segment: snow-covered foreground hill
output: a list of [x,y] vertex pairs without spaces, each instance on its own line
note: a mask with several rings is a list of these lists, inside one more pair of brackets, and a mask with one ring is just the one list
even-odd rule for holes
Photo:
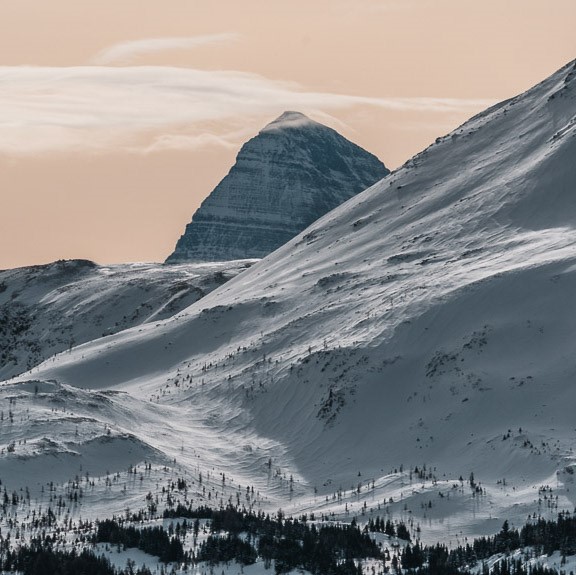
[[88,260],[62,260],[54,263],[0,271],[0,379],[5,379],[28,370],[48,357],[79,344],[141,324],[165,319],[184,309],[250,266],[254,260],[194,265],[165,266],[156,264],[127,264],[100,266]]
[[[153,473],[183,474],[195,481],[194,503],[235,500],[247,491],[250,505],[295,514],[312,511],[343,519],[367,520],[372,514],[404,519],[427,541],[455,542],[459,537],[498,531],[505,517],[520,526],[529,513],[550,514],[575,507],[576,357],[574,348],[576,287],[576,63],[571,63],[530,91],[485,111],[436,143],[376,185],[330,213],[278,251],[175,316],[77,346],[2,386],[3,404],[14,406],[11,424],[4,415],[2,441],[14,443],[1,455],[0,474],[11,485],[31,485],[80,473],[112,473],[144,459],[155,464]],[[113,513],[142,500],[143,492],[163,484],[158,476],[93,499],[94,513]],[[210,473],[210,484],[198,483]]]

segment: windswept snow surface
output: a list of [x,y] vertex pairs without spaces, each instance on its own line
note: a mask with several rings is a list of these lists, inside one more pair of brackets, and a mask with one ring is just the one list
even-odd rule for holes
[[[27,394],[26,410],[44,410],[46,435],[56,440],[62,423],[58,412],[50,413],[30,389],[32,379],[74,395],[66,410],[85,413],[86,395],[117,393],[97,414],[101,425],[108,421],[115,438],[129,433],[156,458],[194,476],[204,469],[232,476],[233,485],[254,484],[261,497],[254,505],[295,514],[312,511],[343,519],[387,515],[420,526],[423,541],[462,542],[462,537],[496,532],[505,518],[520,526],[531,512],[547,516],[575,505],[576,355],[574,347],[576,292],[576,65],[574,61],[528,92],[485,111],[419,154],[387,178],[322,218],[284,247],[177,315],[73,348],[4,385],[1,395]],[[14,481],[26,481],[11,462],[16,460],[17,452],[3,455],[2,466],[13,470]],[[32,431],[22,424],[18,432],[33,439]]]
[[146,263],[99,266],[88,260],[62,260],[48,264],[0,271],[0,380],[25,372],[54,354],[79,344],[141,324],[165,319],[187,307],[253,264],[255,260],[247,260],[206,264],[168,266]]

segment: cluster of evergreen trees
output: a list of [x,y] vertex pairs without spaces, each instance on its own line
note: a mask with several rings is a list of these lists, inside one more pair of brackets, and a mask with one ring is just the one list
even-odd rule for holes
[[131,526],[122,526],[114,520],[104,520],[98,524],[94,540],[96,543],[105,542],[115,545],[121,545],[125,548],[137,548],[151,555],[158,556],[162,562],[181,562],[185,557],[181,540],[177,536],[170,537],[166,531],[160,526],[154,527],[138,528]]
[[165,509],[162,516],[166,519],[173,518],[204,519],[211,519],[214,513],[219,513],[212,508],[207,506],[200,506],[195,508],[178,503],[175,507]]
[[3,550],[0,560],[0,572],[17,572],[25,575],[152,575],[151,571],[145,567],[136,570],[129,568],[120,570],[112,566],[107,558],[96,555],[93,551],[86,549],[80,552],[72,551],[55,550],[50,546],[46,546],[45,542],[32,541],[29,545],[20,547],[15,550]]
[[411,541],[411,536],[408,529],[404,523],[400,521],[396,526],[392,521],[388,520],[385,521],[378,516],[374,519],[370,519],[365,529],[370,532],[378,532],[383,533],[391,537],[397,537],[406,541]]
[[[526,566],[520,559],[512,560],[507,559],[499,562],[492,568],[490,575],[556,575],[556,571],[552,570],[542,565]],[[488,569],[484,567],[482,575],[488,575]]]
[[[510,529],[506,520],[500,532],[492,537],[484,537],[476,539],[472,543],[449,550],[446,546],[439,544],[432,546],[422,546],[418,544],[406,547],[401,554],[401,565],[409,573],[417,573],[421,575],[465,575],[469,573],[468,566],[474,565],[498,554],[507,554],[525,547],[532,547],[536,555],[545,554],[549,555],[556,551],[561,552],[563,556],[576,554],[576,517],[562,512],[555,521],[540,519],[528,523],[519,530]],[[491,575],[546,575],[555,572],[542,566],[526,567],[521,561],[504,558],[492,568]]]
[[576,555],[576,516],[566,513],[560,513],[555,521],[540,519],[526,524],[519,531],[509,529],[509,524],[505,522],[501,531],[492,538],[481,538],[474,541],[474,547],[478,555],[485,557],[497,553],[512,551],[527,546],[534,546],[539,553],[550,554],[558,550],[564,555]]
[[220,562],[229,562],[234,560],[244,565],[249,565],[255,563],[257,558],[257,553],[255,548],[248,542],[240,538],[237,535],[229,534],[225,537],[219,537],[211,536],[201,545],[199,550],[196,555],[196,561],[206,561],[213,565]]
[[[200,545],[195,557],[196,561],[207,561],[213,563],[224,560],[235,560],[245,565],[254,563],[257,557],[262,558],[268,567],[274,561],[276,573],[284,573],[296,569],[303,569],[316,574],[332,573],[336,575],[359,575],[362,571],[361,567],[355,563],[354,559],[375,558],[382,558],[381,549],[371,538],[368,533],[359,529],[355,523],[351,525],[318,525],[308,523],[305,515],[299,519],[285,518],[282,512],[273,517],[262,512],[256,513],[229,506],[225,509],[211,510],[209,514],[211,535]],[[185,517],[198,517],[198,510],[188,510]]]
[[[104,542],[125,547],[136,547],[167,562],[208,562],[212,564],[234,560],[244,565],[253,564],[259,556],[269,568],[274,560],[276,573],[284,573],[296,569],[304,569],[316,574],[332,573],[336,575],[359,575],[363,570],[354,560],[369,558],[382,558],[381,548],[371,539],[368,529],[360,530],[354,520],[351,525],[316,525],[308,522],[306,515],[298,519],[286,518],[281,511],[276,516],[239,509],[231,505],[223,509],[212,509],[207,507],[193,508],[180,505],[173,509],[165,511],[164,517],[194,519],[193,528],[194,536],[198,535],[200,519],[206,520],[209,526],[210,534],[198,547],[193,556],[184,552],[179,534],[183,531],[178,523],[175,536],[171,537],[162,527],[138,528],[131,526],[124,526],[114,520],[106,520],[99,523],[94,538],[94,542]],[[394,526],[379,520],[371,525],[372,530],[393,530]]]

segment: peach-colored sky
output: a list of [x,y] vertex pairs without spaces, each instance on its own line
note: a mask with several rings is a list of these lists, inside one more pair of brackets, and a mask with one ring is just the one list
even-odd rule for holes
[[576,57],[576,2],[572,0],[277,0],[49,0],[1,0],[0,5],[0,153],[0,269],[75,257],[91,258],[101,263],[164,260],[199,204],[229,169],[241,144],[285,109],[296,109],[330,125],[375,154],[392,169],[493,101],[510,97],[526,89]]

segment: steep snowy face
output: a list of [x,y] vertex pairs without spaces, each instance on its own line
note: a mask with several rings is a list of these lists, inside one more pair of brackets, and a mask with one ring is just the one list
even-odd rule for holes
[[[483,112],[437,142],[380,182],[323,217],[289,243],[158,330],[142,334],[142,345],[154,347],[159,332],[174,333],[170,354],[159,354],[166,369],[190,358],[197,362],[207,389],[224,381],[251,386],[263,356],[275,359],[270,369],[275,391],[300,389],[298,374],[310,370],[310,364],[300,364],[312,352],[330,352],[343,365],[353,361],[346,353],[379,357],[386,367],[342,369],[346,375],[333,381],[328,373],[307,378],[316,383],[305,390],[316,395],[297,405],[291,425],[300,440],[305,436],[294,423],[314,415],[321,405],[332,405],[325,416],[346,419],[346,410],[336,408],[350,396],[350,385],[376,390],[374,373],[391,372],[409,388],[427,381],[427,372],[459,386],[463,366],[452,364],[450,349],[485,332],[513,329],[516,316],[523,325],[534,325],[536,315],[558,327],[571,319],[563,311],[574,306],[564,285],[570,281],[576,250],[574,191],[576,187],[576,72],[572,63],[524,94]],[[73,385],[78,375],[88,385],[100,386],[100,379],[119,386],[127,381],[125,369],[119,377],[96,361],[90,368],[77,358],[68,365],[55,366],[54,374]],[[251,146],[279,131],[301,129],[302,118],[292,115],[267,127]],[[495,361],[477,370],[503,369],[498,378],[520,377],[525,357],[522,346],[513,352],[518,372]],[[553,365],[552,355],[567,353],[567,341],[558,335],[558,345],[541,346],[534,342],[533,354],[551,353],[538,364]],[[131,364],[131,348],[125,347],[120,335],[113,355],[124,364]],[[523,293],[542,282],[548,272],[552,274],[546,290],[534,290],[526,300],[514,300],[520,286]],[[226,356],[238,347],[254,348],[223,371]],[[152,366],[133,361],[133,379],[141,379]],[[444,353],[455,369],[434,368]],[[533,333],[552,338],[557,329]],[[276,430],[286,414],[284,410],[273,422]],[[132,347],[136,340],[132,335],[125,335]],[[549,298],[554,289],[558,290],[558,300]],[[258,422],[269,419],[264,409]],[[530,304],[535,309],[532,319],[527,308]],[[210,326],[211,338],[203,337]]]
[[263,257],[284,244],[317,219],[388,174],[386,167],[375,157],[326,126],[313,121],[298,112],[285,112],[242,147],[231,170],[198,209],[167,262],[172,263],[191,261],[213,261]]

